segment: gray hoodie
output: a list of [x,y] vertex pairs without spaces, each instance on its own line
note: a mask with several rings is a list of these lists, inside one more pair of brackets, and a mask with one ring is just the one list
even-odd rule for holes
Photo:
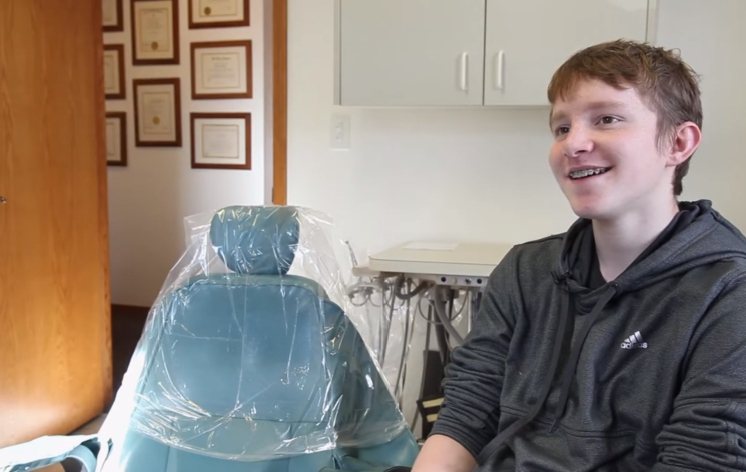
[[590,220],[578,220],[567,233],[516,246],[493,272],[466,344],[454,351],[444,384],[445,402],[432,433],[453,437],[477,457],[483,471],[681,471],[685,470],[726,471],[746,470],[746,238],[705,201],[680,204],[681,212],[655,242],[614,281],[606,283],[599,278]]

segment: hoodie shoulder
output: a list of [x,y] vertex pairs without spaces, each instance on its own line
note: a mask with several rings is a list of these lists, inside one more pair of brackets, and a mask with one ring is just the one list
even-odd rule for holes
[[557,267],[567,233],[559,233],[515,245],[511,252],[511,259],[520,267],[533,266],[540,267],[543,269]]
[[546,243],[557,242],[561,242],[565,238],[566,232],[554,234],[534,240],[524,242],[516,245],[516,247],[519,247],[535,245]]

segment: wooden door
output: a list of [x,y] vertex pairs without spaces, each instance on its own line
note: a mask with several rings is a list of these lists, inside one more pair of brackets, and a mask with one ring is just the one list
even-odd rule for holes
[[111,398],[111,367],[106,178],[104,155],[104,116],[102,66],[101,0],[1,0],[0,5],[0,194],[6,201],[0,204],[0,447],[45,434],[67,433],[101,413]]

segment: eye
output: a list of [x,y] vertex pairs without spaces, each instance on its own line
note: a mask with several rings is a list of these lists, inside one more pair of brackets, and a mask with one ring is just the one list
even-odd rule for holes
[[566,134],[569,133],[570,127],[565,125],[561,125],[554,128],[554,135],[558,137]]
[[618,122],[621,121],[618,117],[612,116],[607,116],[602,116],[599,121],[599,123],[607,125],[609,124],[613,124]]

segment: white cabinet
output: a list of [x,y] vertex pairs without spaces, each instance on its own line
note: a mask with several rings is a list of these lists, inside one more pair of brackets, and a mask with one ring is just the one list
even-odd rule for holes
[[484,0],[337,0],[338,25],[337,52],[337,102],[346,105],[414,106],[419,105],[481,105],[483,100]]
[[575,51],[596,43],[620,38],[645,40],[648,21],[648,0],[486,0],[486,39],[484,105],[547,105],[546,88],[554,70]]
[[597,42],[619,38],[645,40],[654,0],[464,0],[337,0],[335,102],[342,105],[397,106],[490,105],[525,106],[546,105],[546,86],[554,69],[574,51]]

